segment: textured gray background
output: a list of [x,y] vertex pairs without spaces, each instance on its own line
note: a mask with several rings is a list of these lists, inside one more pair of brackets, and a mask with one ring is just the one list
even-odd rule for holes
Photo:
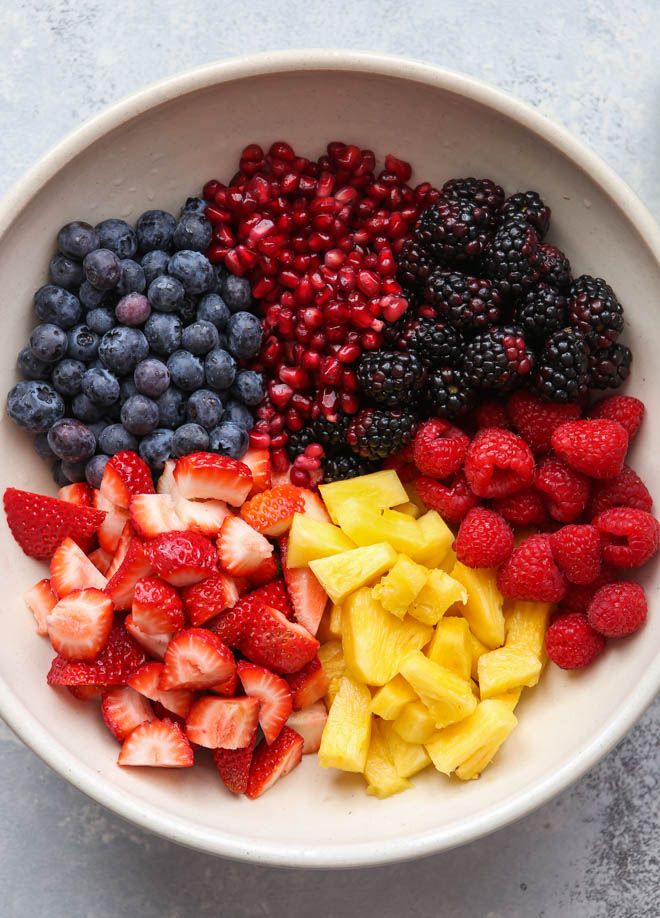
[[[362,0],[217,2],[197,0],[155,2],[81,0],[1,1],[0,11],[0,190],[5,190],[35,158],[88,115],[152,81],[208,62],[257,51],[301,47],[349,47],[406,55],[461,70],[517,94],[586,140],[627,180],[656,215],[660,216],[658,105],[660,45],[660,6],[657,0],[559,0],[531,3],[506,0]],[[472,845],[418,862],[354,872],[286,871],[231,863],[181,849],[122,822],[57,778],[0,723],[0,917],[90,918],[211,916],[301,918],[316,914],[325,918],[435,916],[510,918],[522,917],[655,918],[660,912],[658,885],[657,748],[660,708],[657,703],[625,741],[582,781],[550,804],[512,826]]]

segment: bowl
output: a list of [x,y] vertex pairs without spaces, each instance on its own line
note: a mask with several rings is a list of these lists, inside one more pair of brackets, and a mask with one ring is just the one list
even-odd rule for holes
[[[318,155],[328,140],[341,139],[410,160],[418,177],[440,183],[451,176],[490,175],[510,191],[536,187],[554,211],[551,240],[570,253],[575,273],[605,274],[627,309],[627,337],[636,354],[630,389],[647,403],[650,414],[634,448],[633,463],[655,492],[660,494],[660,466],[653,460],[654,420],[659,411],[657,345],[660,233],[645,209],[621,180],[581,144],[526,105],[464,76],[408,61],[365,54],[303,51],[265,55],[209,67],[156,85],[112,107],[68,137],[31,169],[0,205],[0,282],[7,316],[0,345],[1,392],[15,382],[15,358],[32,325],[31,296],[44,281],[57,229],[71,219],[95,222],[114,215],[131,220],[152,206],[174,210],[210,177],[230,177],[244,144],[285,138],[304,154]],[[515,820],[562,790],[597,762],[630,728],[660,686],[660,607],[654,566],[641,574],[653,607],[646,627],[633,638],[616,643],[590,670],[574,675],[549,666],[539,686],[520,702],[518,727],[482,779],[461,785],[429,771],[415,778],[415,789],[381,802],[366,795],[361,778],[323,770],[313,756],[256,803],[225,794],[210,763],[186,773],[117,767],[117,745],[94,708],[45,683],[52,652],[47,641],[36,639],[21,596],[43,573],[43,566],[21,554],[3,522],[0,528],[0,570],[5,598],[0,611],[0,714],[34,752],[80,790],[122,816],[169,839],[214,854],[258,862],[299,867],[347,867],[418,857],[470,841]],[[54,492],[47,468],[34,454],[30,440],[3,417],[0,485]]]

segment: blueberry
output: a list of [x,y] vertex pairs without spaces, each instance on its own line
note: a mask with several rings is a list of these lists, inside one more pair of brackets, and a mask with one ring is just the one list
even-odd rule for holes
[[152,470],[158,472],[162,471],[165,463],[172,455],[172,446],[173,434],[172,430],[162,428],[158,428],[141,439],[139,447],[139,454]]
[[173,236],[177,221],[171,214],[161,210],[149,210],[140,216],[136,224],[136,229],[139,248],[143,254],[151,251],[171,248]]
[[99,489],[101,484],[105,467],[110,457],[101,453],[92,457],[87,463],[85,467],[85,477],[87,482],[92,488]]
[[100,306],[89,311],[86,316],[86,320],[87,326],[90,330],[98,335],[103,335],[108,331],[115,327],[117,323],[114,310],[109,307]]
[[227,274],[222,281],[221,294],[230,311],[234,313],[242,310],[246,310],[250,308],[252,304],[251,285],[247,278],[238,277],[231,274]]
[[86,325],[82,324],[76,326],[68,332],[68,336],[67,356],[76,360],[85,362],[89,362],[96,358],[98,350],[99,340],[98,334]]
[[82,384],[82,391],[90,400],[96,404],[104,406],[110,406],[119,399],[120,391],[120,385],[118,380],[108,369],[101,369],[93,368],[86,371],[83,377]]
[[178,250],[190,250],[203,252],[210,246],[212,235],[212,227],[207,218],[202,214],[191,212],[186,212],[181,217],[174,232],[173,239],[174,247]]
[[178,279],[165,274],[155,278],[149,285],[147,294],[150,303],[154,310],[166,313],[174,313],[182,303],[185,295],[184,287]]
[[81,260],[85,258],[88,254],[99,247],[99,237],[94,228],[86,222],[74,221],[63,226],[59,231],[57,237],[57,244],[61,253],[70,257]]
[[170,373],[166,365],[161,361],[153,357],[148,357],[137,365],[134,372],[134,380],[137,391],[152,398],[156,398],[162,394],[168,387],[170,383]]
[[110,456],[124,450],[137,450],[138,442],[134,435],[125,429],[123,425],[118,423],[106,426],[104,430],[100,435],[98,439],[98,447],[100,451]]
[[34,356],[38,359],[48,363],[53,363],[59,360],[66,354],[67,346],[67,334],[63,329],[56,325],[48,323],[39,325],[34,328],[30,337],[30,348]]
[[99,240],[99,247],[107,249],[113,252],[121,259],[132,259],[137,252],[137,237],[133,228],[126,222],[120,219],[111,218],[101,222],[95,227]]
[[187,392],[191,392],[201,387],[204,381],[204,365],[201,359],[184,350],[178,350],[168,358],[167,367],[171,375],[172,382],[180,389]]
[[144,326],[144,333],[152,352],[161,356],[168,356],[181,347],[182,325],[180,319],[174,315],[159,313],[152,313]]
[[232,384],[234,380],[236,372],[236,363],[233,357],[226,351],[219,347],[214,349],[206,356],[205,363],[205,376],[207,384],[215,389],[228,389]]
[[91,310],[101,305],[104,301],[106,297],[107,291],[99,289],[94,286],[86,280],[80,285],[79,295],[80,301],[86,310]]
[[196,423],[209,430],[217,426],[221,421],[224,408],[222,400],[218,394],[208,389],[198,389],[190,395],[187,403],[186,412],[188,421]]
[[58,487],[63,487],[72,483],[63,471],[62,462],[58,460],[55,463],[52,468],[52,475],[55,482]]
[[209,450],[209,434],[201,425],[194,423],[187,423],[178,428],[174,433],[172,441],[172,450],[175,456],[180,457],[191,453]]
[[108,425],[108,421],[104,419],[89,424],[87,425],[94,435],[98,446],[99,437]]
[[93,433],[85,424],[78,420],[69,418],[63,418],[52,425],[48,433],[48,444],[58,458],[71,462],[77,463],[87,460],[96,452],[96,439]]
[[239,370],[236,376],[231,389],[231,394],[238,400],[248,406],[255,406],[259,404],[264,396],[265,392],[262,374],[251,370]]
[[262,331],[259,319],[251,313],[241,311],[233,314],[228,323],[228,348],[231,354],[238,359],[245,360],[256,356],[261,346],[262,336]]
[[122,296],[131,293],[143,293],[146,288],[146,283],[145,272],[142,266],[135,261],[129,258],[121,259],[121,275],[117,290]]
[[211,431],[209,436],[210,440],[210,450],[228,455],[233,458],[240,459],[247,450],[249,438],[247,431],[243,428],[232,422],[223,422]]
[[71,412],[73,416],[87,424],[94,423],[101,420],[106,415],[106,408],[91,401],[86,394],[81,392],[73,398],[71,405]]
[[65,329],[72,327],[79,321],[82,312],[80,302],[74,294],[64,288],[48,284],[39,289],[34,296],[34,308],[41,322],[56,324]]
[[143,436],[155,430],[159,422],[159,411],[157,403],[144,395],[136,394],[128,399],[121,408],[121,422],[128,431],[138,436]]
[[150,348],[145,335],[138,329],[119,326],[103,335],[99,347],[99,357],[107,368],[118,375],[124,376],[133,372],[138,363],[146,357]]
[[175,429],[185,422],[186,415],[186,405],[184,395],[172,385],[157,399],[159,414],[159,427]]
[[51,283],[69,290],[77,290],[83,281],[84,277],[82,266],[79,262],[61,253],[57,253],[50,261],[49,270],[49,278]]
[[53,461],[56,457],[48,443],[48,436],[47,432],[43,432],[36,435],[33,441],[33,446],[36,453],[43,459],[49,461]]
[[68,483],[85,482],[85,473],[86,463],[82,462],[70,462],[63,459],[60,466],[61,473]]
[[226,277],[228,276],[228,271],[220,264],[214,264],[215,284],[212,291],[220,294]]
[[247,407],[239,402],[232,399],[227,403],[222,419],[223,422],[231,422],[243,428],[247,431],[251,430],[255,422],[253,415]]
[[132,327],[144,324],[148,318],[151,312],[151,308],[148,298],[140,293],[129,293],[120,299],[115,308],[115,314],[117,319],[121,324]]
[[71,358],[65,358],[55,365],[52,372],[52,383],[55,389],[62,395],[68,397],[76,396],[82,389],[82,382],[83,376],[86,371],[85,365],[82,361]]
[[187,326],[196,320],[197,312],[197,303],[199,298],[196,296],[185,296],[183,301],[177,309],[176,313],[185,328]]
[[198,356],[204,356],[210,351],[218,345],[219,337],[218,330],[211,322],[204,320],[198,320],[184,328],[182,335],[182,344],[183,348]]
[[204,214],[208,203],[203,198],[195,197],[188,197],[186,200],[180,211],[180,216],[182,216],[189,213]]
[[153,250],[144,255],[140,262],[144,272],[146,285],[149,286],[154,279],[160,275],[167,273],[167,268],[171,255],[167,252],[160,250]]
[[212,265],[204,255],[200,252],[188,250],[181,250],[173,255],[168,264],[168,273],[181,281],[186,292],[190,294],[199,294],[210,292],[215,284],[215,276]]
[[138,393],[133,377],[126,377],[120,381],[120,402],[122,403],[132,396]]
[[121,263],[116,254],[109,249],[99,248],[85,256],[83,267],[87,281],[98,289],[108,290],[116,287],[121,277]]
[[41,360],[35,357],[30,347],[26,345],[19,353],[17,360],[17,368],[25,378],[35,380],[46,380],[50,378],[53,367],[50,363]]
[[216,293],[209,293],[201,299],[198,306],[197,319],[211,322],[220,332],[225,330],[231,314],[227,306],[221,296]]

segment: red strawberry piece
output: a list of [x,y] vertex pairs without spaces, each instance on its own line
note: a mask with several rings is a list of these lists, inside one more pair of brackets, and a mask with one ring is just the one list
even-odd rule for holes
[[660,526],[655,518],[645,511],[624,507],[616,507],[604,511],[592,520],[601,537],[603,558],[605,562],[617,568],[634,568],[642,566],[656,554],[660,545]]
[[513,532],[504,518],[494,511],[481,507],[471,509],[460,525],[454,547],[458,560],[469,567],[478,568],[488,568],[498,566],[506,560],[513,551],[514,541]]
[[580,406],[574,403],[566,404],[559,404],[547,402],[528,390],[518,390],[510,396],[507,408],[513,427],[529,445],[535,453],[548,453],[551,449],[551,437],[555,430],[563,423],[580,418],[581,412]]
[[437,511],[447,523],[456,525],[464,518],[468,511],[479,503],[479,498],[474,494],[469,485],[463,471],[444,483],[425,476],[415,478],[415,487],[420,498],[428,508]]
[[308,707],[324,697],[328,688],[329,680],[317,655],[299,671],[285,677],[292,695],[294,711]]
[[164,580],[176,587],[182,587],[201,581],[216,571],[218,556],[212,542],[198,533],[171,532],[161,534],[146,544],[145,552],[156,571]]
[[62,598],[73,591],[88,587],[103,590],[106,586],[108,581],[89,560],[80,547],[72,538],[66,537],[52,557],[50,562],[51,582],[51,587],[58,597]]
[[238,601],[238,591],[232,578],[222,573],[215,573],[202,582],[185,587],[182,591],[182,596],[188,618],[193,626],[197,627],[226,610],[235,606]]
[[306,628],[312,635],[316,634],[327,603],[327,594],[313,573],[309,568],[288,568],[286,564],[287,540],[283,538],[280,542],[280,549],[282,560],[282,569],[288,593],[294,610],[295,620]]
[[227,697],[231,697],[235,696],[238,688],[238,675],[235,671],[229,678],[211,688],[211,692]]
[[65,686],[66,690],[74,697],[78,700],[85,701],[95,700],[101,698],[108,688],[106,685],[75,685]]
[[251,587],[258,587],[266,584],[279,577],[280,571],[277,559],[273,553],[269,558],[265,559],[247,578]]
[[93,551],[88,555],[89,559],[100,572],[105,576],[106,576],[112,560],[112,556],[110,553],[99,547]]
[[499,571],[497,579],[499,589],[506,598],[528,601],[559,602],[565,594],[565,583],[561,572],[555,563],[549,537],[545,535],[534,535],[522,541]]
[[322,522],[330,522],[330,518],[326,510],[323,502],[318,493],[305,488],[300,488],[299,491],[302,498],[304,507],[303,514],[304,515]]
[[483,402],[474,410],[474,417],[478,428],[481,429],[493,427],[498,427],[508,429],[511,427],[511,421],[508,414],[506,405],[502,402],[493,400]]
[[158,494],[171,494],[176,499],[178,492],[174,476],[174,470],[176,466],[176,459],[168,459],[165,464],[157,483],[156,490]]
[[612,507],[629,507],[650,512],[653,504],[652,497],[644,483],[633,469],[625,465],[620,474],[615,478],[605,481],[595,482],[592,489],[591,498],[587,509],[589,517],[593,517]]
[[107,575],[108,579],[111,579],[121,566],[127,554],[130,543],[135,536],[135,533],[131,523],[129,521],[125,524],[108,568]]
[[294,710],[287,722],[286,726],[292,729],[303,738],[303,755],[314,753],[318,751],[327,719],[327,711],[323,702],[319,701],[301,710]]
[[139,494],[154,494],[154,489],[151,473],[146,463],[134,451],[124,450],[114,455],[106,465],[101,483],[100,490],[104,497],[118,507],[129,509],[131,496]]
[[180,689],[199,690],[208,689],[224,681],[232,675],[235,670],[235,664],[232,652],[213,632],[198,627],[179,631],[171,640],[165,653],[163,670],[160,677],[159,686],[162,690]]
[[460,470],[464,463],[470,441],[468,436],[460,429],[441,419],[436,418],[425,422],[419,425],[413,443],[413,455],[415,464],[422,474],[428,476],[436,478],[447,478]]
[[93,489],[87,484],[82,482],[78,482],[60,488],[58,492],[58,498],[81,507],[93,507]]
[[211,625],[212,629],[228,646],[239,647],[241,640],[247,629],[252,617],[259,614],[263,605],[272,607],[276,609],[289,619],[293,619],[293,609],[284,583],[279,580],[272,582],[242,596],[236,605],[216,618]]
[[105,513],[105,517],[99,528],[97,533],[99,544],[104,550],[112,554],[117,550],[129,519],[128,510],[117,507],[99,491],[94,491],[94,506]]
[[238,649],[248,625],[251,608],[243,605],[241,600],[233,608],[229,609],[222,613],[214,620],[210,623],[210,627],[223,643],[230,647]]
[[48,635],[54,650],[61,656],[71,660],[94,660],[105,645],[113,625],[113,603],[105,593],[97,589],[83,589],[71,592],[59,601],[47,618]]
[[193,692],[183,689],[163,690],[159,687],[164,665],[158,662],[152,661],[143,664],[128,680],[128,684],[142,696],[160,704],[170,713],[185,718],[190,710],[195,697]]
[[282,613],[288,619],[293,620],[294,616],[294,611],[289,594],[284,581],[280,580],[275,580],[251,592],[244,600],[249,601],[253,603],[256,608],[262,605],[266,605],[276,609]]
[[547,456],[540,463],[536,470],[534,484],[535,489],[544,496],[548,512],[555,520],[565,523],[572,522],[582,515],[586,508],[591,490],[591,484],[587,476],[574,469],[562,459],[555,456]]
[[118,764],[126,766],[144,766],[178,768],[194,766],[194,755],[190,743],[178,724],[166,719],[142,723],[124,741],[118,759]]
[[153,566],[145,550],[145,543],[134,537],[130,543],[126,555],[119,568],[107,584],[106,591],[111,598],[116,610],[125,610],[131,608],[136,584],[141,578],[149,576],[153,571]]
[[182,528],[182,523],[175,510],[174,501],[170,495],[150,494],[133,495],[130,499],[129,513],[132,525],[138,535],[146,539],[154,538],[159,534]]
[[198,452],[179,459],[174,470],[174,479],[181,497],[192,499],[215,499],[226,502],[233,506],[240,506],[246,499],[252,487],[253,481],[251,471],[244,463],[226,456],[208,452]]
[[183,602],[176,589],[169,584],[157,577],[143,577],[137,581],[134,591],[131,610],[133,623],[144,633],[154,635],[176,632],[184,627],[185,623]]
[[562,602],[562,607],[563,611],[572,611],[586,614],[589,605],[593,597],[600,587],[616,581],[618,578],[618,573],[616,569],[606,565],[601,565],[601,570],[599,576],[591,583],[587,585],[579,585],[568,582],[565,596]]
[[241,660],[237,665],[237,671],[244,690],[248,697],[256,698],[260,703],[259,712],[259,724],[264,734],[266,742],[270,744],[276,739],[293,709],[292,695],[286,681],[279,676],[260,666]]
[[107,690],[104,694],[101,706],[101,714],[106,725],[115,738],[122,742],[129,736],[131,732],[143,723],[153,720],[154,714],[150,704],[146,699],[128,686],[117,686]]
[[147,634],[135,625],[132,614],[128,614],[124,620],[124,624],[126,629],[139,645],[153,658],[159,660],[163,659],[168,645],[173,635],[172,633]]
[[34,617],[37,634],[42,635],[47,635],[47,617],[57,603],[57,599],[51,587],[50,580],[45,578],[36,583],[32,588],[26,592],[24,599],[27,606]]
[[556,453],[573,468],[594,479],[603,480],[614,478],[621,472],[628,447],[628,435],[624,427],[617,422],[606,419],[591,419],[567,422],[559,426],[552,435],[552,446]]
[[238,517],[229,516],[225,520],[218,539],[218,551],[221,567],[228,573],[234,576],[246,576],[258,569],[260,565],[272,555],[273,547],[264,536],[257,532],[243,520]]
[[225,518],[231,513],[225,502],[218,500],[206,500],[200,501],[177,497],[175,503],[175,509],[180,521],[179,527],[187,531],[199,533],[210,538],[216,537],[220,531]]
[[638,432],[645,413],[645,405],[638,399],[630,396],[618,395],[604,398],[594,403],[589,410],[589,418],[608,419],[620,423],[628,434],[629,440],[632,441]]
[[621,581],[600,588],[594,596],[588,608],[587,617],[591,626],[603,636],[611,638],[621,638],[634,633],[640,629],[646,620],[648,609],[645,591],[640,584],[629,581]]
[[240,749],[246,747],[250,742],[257,727],[260,707],[258,699],[249,697],[235,698],[220,698],[209,696],[204,696],[194,703],[186,719],[186,732],[190,741],[207,748]]
[[515,527],[542,527],[551,522],[543,499],[540,493],[532,488],[528,488],[507,497],[497,499],[492,502],[492,509],[501,515],[507,522]]
[[250,661],[281,674],[296,672],[312,659],[318,651],[319,643],[303,626],[290,621],[280,612],[270,606],[260,606],[249,618],[246,630],[241,639],[239,647],[241,651]]
[[121,625],[115,625],[112,629],[105,646],[96,659],[90,662],[78,661],[70,661],[59,655],[53,660],[47,679],[48,685],[125,685],[128,679],[145,661],[145,655],[143,650]]
[[524,489],[532,483],[534,471],[534,460],[531,450],[525,441],[510,431],[499,428],[488,428],[478,432],[469,446],[465,462],[465,474],[472,491],[479,496],[487,498],[499,498],[508,496]]
[[247,497],[252,497],[257,494],[267,490],[271,487],[271,467],[270,454],[269,450],[265,449],[249,448],[241,460],[249,469],[252,475],[252,487]]
[[104,513],[88,507],[81,507],[67,501],[12,488],[7,488],[4,494],[4,507],[8,524],[14,538],[26,555],[41,560],[49,560],[62,541],[67,538],[74,540],[85,550],[89,549],[92,539],[104,520]]
[[602,565],[600,536],[595,527],[588,525],[568,525],[549,535],[554,558],[567,580],[572,583],[580,585],[587,585],[594,582],[600,574]]
[[257,734],[256,729],[248,744],[241,749],[213,749],[212,753],[214,761],[221,779],[229,791],[235,794],[244,794],[247,790],[250,768]]
[[557,665],[566,670],[581,668],[588,665],[601,654],[605,647],[605,639],[592,628],[584,614],[570,612],[556,617],[547,630],[545,640],[546,648],[549,658]]
[[302,756],[303,744],[303,738],[290,728],[285,726],[275,742],[269,746],[265,743],[260,744],[254,753],[252,761],[246,794],[251,800],[259,797],[275,784],[278,779],[284,777],[300,763]]
[[303,511],[304,505],[299,489],[293,485],[283,484],[261,493],[245,502],[241,508],[240,515],[252,528],[268,537],[277,537],[283,535],[290,528],[294,513]]

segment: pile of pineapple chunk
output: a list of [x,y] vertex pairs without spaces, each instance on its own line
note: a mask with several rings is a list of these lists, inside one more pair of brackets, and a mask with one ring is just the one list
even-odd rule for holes
[[327,699],[329,713],[319,752],[320,765],[364,774],[368,793],[383,798],[411,787],[409,778],[432,764],[439,772],[466,780],[479,777],[518,722],[513,712],[524,688],[537,684],[544,662],[544,638],[552,608],[548,603],[517,602],[504,609],[494,570],[468,568],[457,561],[451,547],[455,536],[436,511],[425,511],[411,487],[406,490],[393,469],[319,487],[332,523],[296,514],[290,531],[287,562],[290,567],[309,566],[333,602],[322,623],[320,657],[330,681]]

